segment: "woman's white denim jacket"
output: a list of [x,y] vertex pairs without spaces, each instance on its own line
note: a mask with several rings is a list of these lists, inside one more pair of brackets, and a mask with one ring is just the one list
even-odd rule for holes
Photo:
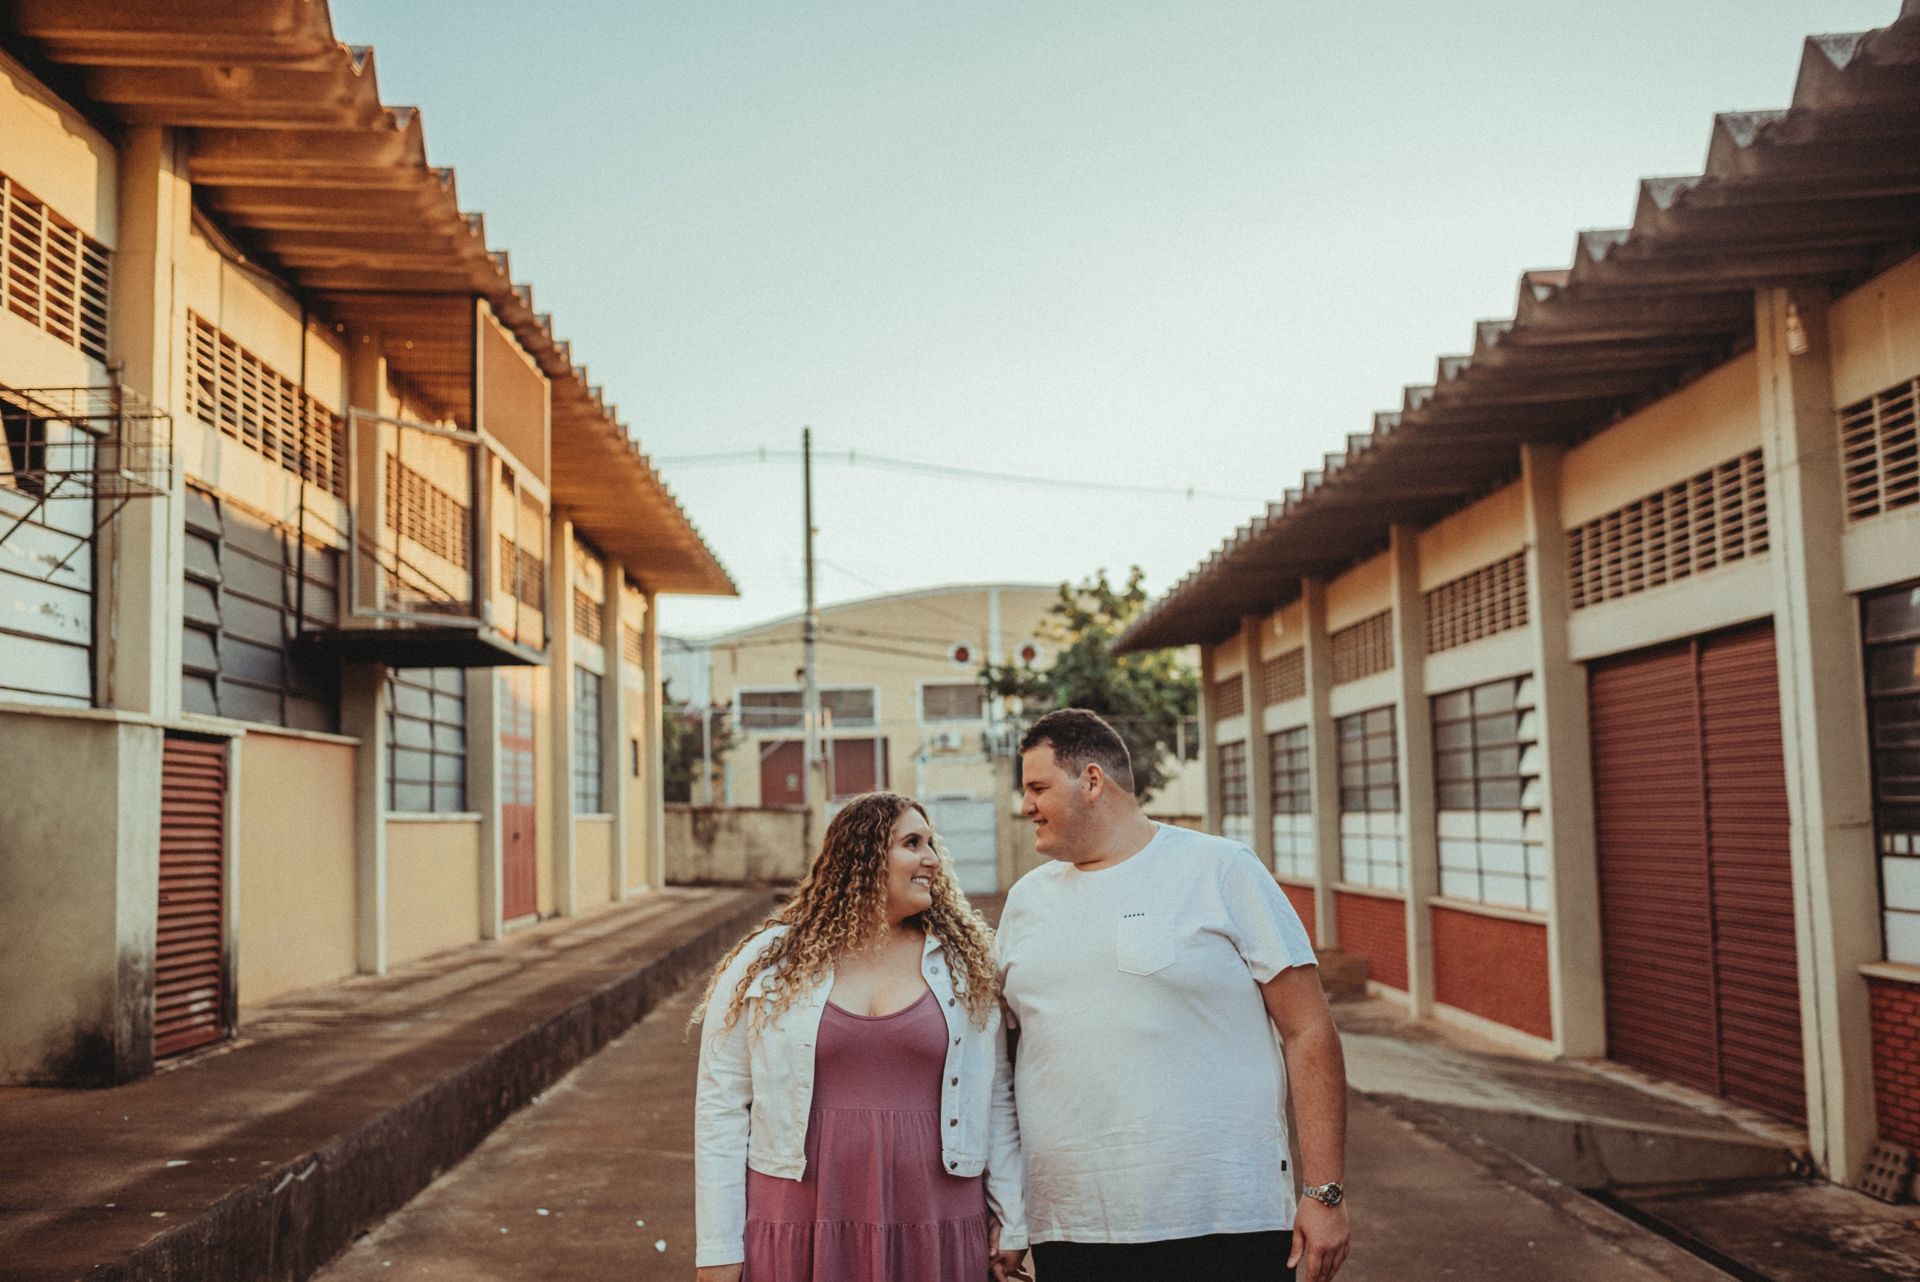
[[[695,1110],[697,1267],[720,1265],[743,1261],[747,1168],[777,1178],[801,1180],[806,1164],[804,1149],[814,1084],[815,1042],[834,974],[831,969],[813,989],[801,993],[780,1017],[754,1030],[752,1002],[763,995],[768,977],[763,970],[747,988],[748,1001],[731,1029],[722,1025],[731,994],[754,959],[788,928],[775,925],[748,942],[715,984],[704,1019]],[[999,1223],[1002,1249],[1024,1249],[1028,1244],[1021,1187],[1021,1159],[1001,1010],[996,1002],[984,1028],[975,1024],[962,999],[966,976],[952,974],[937,940],[929,933],[920,969],[947,1022],[948,1044],[941,1082],[942,1162],[948,1173],[965,1178],[984,1174],[988,1207]]]

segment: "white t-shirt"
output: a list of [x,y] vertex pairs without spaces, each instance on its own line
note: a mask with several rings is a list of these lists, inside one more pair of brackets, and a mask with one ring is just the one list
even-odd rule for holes
[[1292,1228],[1295,1206],[1285,1121],[1285,1069],[1258,985],[1284,969],[1316,961],[1306,934],[1284,893],[1245,845],[1163,824],[1145,848],[1117,866],[1091,871],[1052,861],[1024,876],[1009,892],[997,938],[1006,1001],[1020,1029],[1015,1082],[1031,1240],[1123,1243]]

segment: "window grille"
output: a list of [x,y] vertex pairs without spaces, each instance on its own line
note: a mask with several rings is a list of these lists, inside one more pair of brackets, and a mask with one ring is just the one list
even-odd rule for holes
[[1403,883],[1404,847],[1400,835],[1397,742],[1393,707],[1383,707],[1337,719],[1335,724],[1340,776],[1340,803],[1342,880],[1350,884],[1397,888]]
[[1426,653],[1436,653],[1527,624],[1528,620],[1526,554],[1521,551],[1438,586],[1423,595]]
[[389,809],[405,813],[460,813],[467,809],[466,791],[467,769],[465,670],[458,668],[389,669],[385,692],[388,737]]
[[803,726],[803,695],[798,688],[772,690],[742,690],[738,697],[740,724],[745,731],[797,729]]
[[1861,520],[1920,502],[1920,377],[1845,407],[1839,411],[1842,456],[1849,520]]
[[1262,699],[1264,706],[1270,706],[1305,696],[1305,665],[1303,649],[1296,649],[1262,662],[1261,669]]
[[1213,687],[1213,707],[1215,720],[1221,720],[1242,715],[1245,711],[1245,684],[1243,675],[1236,675],[1216,681]]
[[597,645],[603,640],[603,606],[586,591],[576,587],[573,593],[572,611],[574,631],[583,639]]
[[1576,609],[1640,592],[1765,553],[1768,548],[1768,520],[1762,452],[1756,449],[1590,521],[1569,532],[1572,605]]
[[877,691],[872,687],[863,687],[824,687],[821,691],[822,710],[828,719],[830,728],[837,730],[877,726]]
[[0,173],[0,300],[9,311],[102,364],[107,360],[111,252],[7,176]]
[[1394,651],[1391,630],[1391,611],[1383,611],[1333,633],[1330,638],[1332,683],[1338,685],[1391,669],[1394,665]]
[[1880,865],[1885,957],[1890,961],[1920,965],[1920,750],[1920,609],[1920,581],[1863,598],[1863,614],[1874,812]]
[[346,493],[344,420],[204,318],[188,313],[186,411],[205,424],[250,447],[282,467],[342,498]]
[[574,670],[573,743],[573,805],[575,815],[599,814],[605,812],[602,764],[602,676],[577,666]]
[[1223,835],[1238,841],[1249,842],[1251,837],[1250,801],[1246,743],[1242,741],[1216,746],[1215,759],[1219,775],[1219,791]]
[[1272,801],[1275,872],[1283,876],[1310,879],[1317,877],[1308,728],[1300,727],[1269,735],[1269,784]]
[[984,714],[984,689],[976,682],[928,683],[921,686],[921,720],[925,722],[979,720]]
[[1431,700],[1441,894],[1458,899],[1543,911],[1547,908],[1546,844],[1539,774],[1538,728],[1533,678],[1517,676],[1437,696]]
[[522,604],[536,610],[544,610],[545,590],[545,563],[539,556],[514,542],[509,536],[501,535],[499,540],[500,590],[510,594]]
[[385,501],[384,526],[463,571],[470,565],[471,518],[468,506],[392,455],[384,456]]
[[628,664],[644,668],[645,664],[644,659],[643,636],[641,629],[629,624],[622,624],[622,656]]

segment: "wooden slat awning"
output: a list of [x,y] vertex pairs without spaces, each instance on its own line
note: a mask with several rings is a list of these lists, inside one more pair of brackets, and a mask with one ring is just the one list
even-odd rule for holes
[[472,423],[472,299],[484,298],[553,384],[553,499],[599,547],[624,561],[651,591],[731,595],[732,580],[566,344],[554,336],[550,315],[534,311],[531,287],[511,281],[507,254],[488,248],[482,217],[460,210],[452,171],[428,164],[419,112],[380,101],[373,52],[337,41],[325,0],[169,0],[164,4],[129,4],[122,0],[18,0],[0,8],[0,39],[84,107],[121,124],[165,126],[185,130],[195,201],[241,249],[295,287],[319,313],[337,324],[383,335],[383,351],[394,373],[464,426]]
[[1887,27],[1863,34],[1811,37],[1806,41],[1790,109],[1717,116],[1702,175],[1643,180],[1631,228],[1580,233],[1570,268],[1523,273],[1513,317],[1476,324],[1470,354],[1441,358],[1432,385],[1407,388],[1399,410],[1376,415],[1370,432],[1355,435],[1158,600],[1116,642],[1121,651],[1220,641],[1238,628],[1243,615],[1266,613],[1297,598],[1303,577],[1336,575],[1386,546],[1391,524],[1427,525],[1513,478],[1522,442],[1575,442],[1753,343],[1754,290],[1777,286],[1850,287],[1920,250],[1920,0],[1905,0],[1900,16]]

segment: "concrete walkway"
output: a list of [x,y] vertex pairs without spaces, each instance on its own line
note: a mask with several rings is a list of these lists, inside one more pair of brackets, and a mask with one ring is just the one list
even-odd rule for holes
[[[682,993],[501,1128],[478,1151],[320,1274],[321,1282],[480,1282],[493,1279],[686,1280],[693,1276],[692,1103],[697,1044],[681,1034],[694,994]],[[1725,1282],[1725,1275],[1624,1219],[1461,1133],[1355,1097],[1349,1170],[1356,1247],[1341,1282],[1402,1282],[1454,1278],[1490,1282]]]
[[502,944],[471,947],[368,978],[289,997],[248,1013],[238,1042],[128,1086],[102,1091],[5,1090],[0,1095],[0,1272],[6,1279],[302,1279],[464,1157],[494,1126],[709,967],[774,902],[767,891],[668,890],[581,918],[554,921],[511,936]]

